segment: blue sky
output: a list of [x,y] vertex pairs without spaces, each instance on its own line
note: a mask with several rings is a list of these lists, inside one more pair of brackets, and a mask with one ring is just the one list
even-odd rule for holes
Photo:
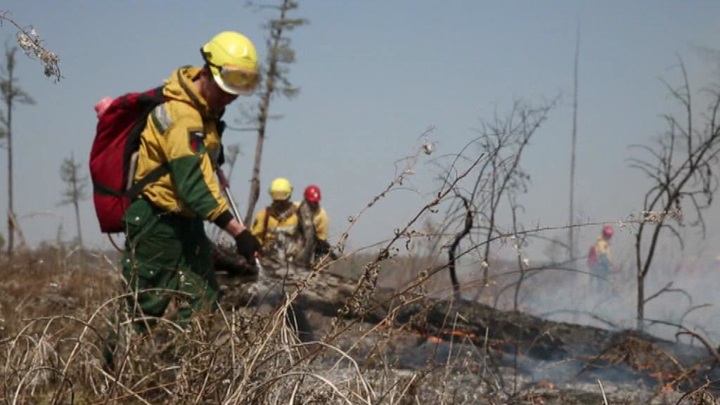
[[[297,198],[306,184],[320,184],[331,220],[331,239],[346,229],[348,216],[355,215],[396,176],[394,162],[408,155],[418,146],[418,137],[430,126],[435,128],[427,137],[437,144],[437,154],[455,154],[476,135],[482,121],[504,113],[517,98],[535,103],[561,95],[560,102],[531,142],[523,164],[532,177],[531,189],[521,200],[526,209],[521,220],[527,225],[562,226],[568,222],[569,144],[572,122],[573,58],[578,25],[581,33],[576,208],[580,217],[592,221],[619,220],[639,211],[646,180],[627,166],[628,145],[647,142],[664,128],[659,115],[674,108],[660,79],[679,84],[678,57],[684,60],[694,87],[705,85],[718,76],[717,62],[702,52],[702,48],[720,49],[720,1],[576,1],[316,1],[302,1],[292,16],[306,18],[311,22],[290,34],[298,57],[288,77],[302,90],[294,100],[276,99],[270,112],[284,117],[269,124],[261,177],[264,190],[274,177],[287,177],[295,184]],[[36,106],[19,106],[14,113],[15,157],[15,205],[26,238],[33,246],[43,240],[54,240],[62,222],[65,240],[76,235],[72,207],[57,207],[63,188],[58,167],[73,153],[85,170],[96,121],[92,107],[99,98],[154,87],[180,65],[201,63],[198,48],[220,30],[239,30],[254,40],[263,58],[266,53],[263,23],[274,14],[247,9],[242,1],[62,1],[5,1],[0,8],[22,25],[33,25],[50,50],[60,54],[63,78],[58,84],[43,76],[40,64],[23,56],[18,59],[19,84],[38,101]],[[392,193],[367,213],[352,231],[349,244],[358,248],[388,237],[425,203],[435,189],[432,179],[438,171],[421,159],[408,189]],[[232,188],[243,213],[256,136],[246,132],[226,134],[226,144],[240,143],[244,153],[233,174]],[[91,200],[82,203],[82,225],[87,246],[109,247],[96,224]],[[4,150],[0,160],[0,195],[5,195],[6,181]],[[580,246],[591,242],[596,229],[581,232]],[[715,209],[708,230],[716,234],[720,227]],[[16,31],[6,23],[0,30],[10,40]],[[227,119],[239,118],[238,108],[231,107]],[[262,192],[259,207],[268,203],[267,193]],[[6,212],[6,198],[0,198],[0,211]]]

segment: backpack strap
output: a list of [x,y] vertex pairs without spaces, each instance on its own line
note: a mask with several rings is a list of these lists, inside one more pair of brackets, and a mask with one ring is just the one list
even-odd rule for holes
[[281,213],[277,213],[275,209],[273,209],[272,205],[267,206],[265,209],[266,214],[264,218],[262,236],[263,241],[268,231],[268,224],[270,216],[272,216],[276,218],[279,223],[296,213],[297,207],[292,203],[289,208]]
[[[168,128],[169,124],[165,115],[162,120],[155,115],[155,111],[164,112],[163,108],[157,109],[165,103],[165,97],[163,94],[163,85],[154,89],[150,98],[157,102],[142,113],[145,118],[138,121],[133,129],[137,135],[138,148],[140,142],[140,138],[147,124],[147,116],[151,119],[158,130],[164,133]],[[153,169],[146,176],[130,185],[125,191],[124,196],[132,201],[137,198],[146,186],[159,180],[163,176],[170,172],[170,167],[167,162],[163,162],[161,165]],[[135,167],[129,175],[134,176],[136,168]]]
[[260,239],[264,241],[266,236],[270,213],[271,213],[271,208],[272,207],[268,206],[265,209],[265,213],[261,237]]
[[166,162],[164,164],[153,169],[147,176],[136,182],[128,189],[124,192],[120,192],[96,182],[93,182],[93,186],[94,192],[104,195],[107,195],[117,197],[124,197],[133,200],[138,197],[144,188],[146,186],[160,179],[165,174],[169,173],[169,167]]
[[295,204],[291,204],[289,208],[281,213],[276,214],[278,215],[273,215],[279,220],[277,221],[282,221],[288,218],[294,214],[295,214],[296,210]]
[[[158,130],[164,133],[168,128],[167,117],[163,120],[155,116],[155,111],[159,111],[164,112],[164,109],[156,110],[167,101],[164,95],[164,86],[160,86],[152,90],[149,99],[155,101],[143,114],[144,118],[138,121],[133,129],[137,134],[138,148],[142,133],[146,129],[147,119],[149,116]],[[146,186],[159,180],[164,175],[170,172],[170,168],[168,162],[163,162],[161,165],[153,169],[144,177],[136,182],[132,182],[132,186],[128,187],[123,195],[130,200],[136,199],[142,192]],[[134,169],[133,171],[130,175],[134,175]]]
[[169,166],[166,162],[161,165],[155,168],[143,178],[133,184],[124,194],[124,196],[131,200],[133,200],[139,196],[142,191],[146,186],[159,180],[163,175],[164,175],[170,172]]

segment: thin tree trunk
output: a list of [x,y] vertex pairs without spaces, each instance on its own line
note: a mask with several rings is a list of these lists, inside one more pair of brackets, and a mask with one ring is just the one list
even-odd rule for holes
[[642,269],[641,242],[642,235],[645,225],[644,223],[641,223],[635,235],[635,261],[637,285],[636,286],[637,290],[636,303],[636,329],[641,330],[642,325],[641,320],[644,315],[644,306],[643,302],[644,298]]
[[247,211],[245,216],[244,223],[248,224],[252,223],[255,207],[259,198],[260,178],[259,180],[262,154],[264,143],[267,115],[267,111],[269,107],[269,93],[266,93],[263,97],[260,108],[259,124],[255,155],[254,160],[253,171],[250,188]]
[[[14,47],[9,49],[6,47],[5,55],[6,57],[6,67],[3,72],[1,92],[6,105],[6,111],[7,115],[3,121],[7,138],[8,160],[8,188],[7,192],[8,204],[8,247],[7,251],[9,260],[11,262],[15,246],[15,234],[17,233],[24,245],[24,239],[21,234],[14,210],[13,151],[13,139],[12,126],[13,107],[15,103],[34,104],[34,100],[20,88],[15,85],[14,80],[15,62],[14,55],[17,49]],[[6,72],[7,77],[3,76]]]
[[79,203],[77,199],[75,199],[74,202],[75,213],[76,217],[76,221],[78,237],[78,242],[80,247],[83,247],[83,241],[81,228],[81,224],[79,210]]
[[12,112],[13,76],[14,69],[8,69],[8,86],[10,87],[8,93],[9,95],[6,100],[7,118],[7,137],[8,159],[8,252],[8,256],[9,260],[12,260],[14,245],[14,224],[11,218],[14,216],[13,201],[13,163],[12,128]]
[[73,202],[75,210],[76,220],[78,239],[79,246],[83,248],[83,243],[79,210],[79,205],[80,193],[78,188],[78,184],[79,180],[77,171],[78,167],[75,163],[73,155],[72,160],[73,163],[72,168]]
[[[269,58],[269,62],[265,92],[262,97],[260,104],[258,132],[252,177],[251,181],[247,211],[245,218],[245,224],[251,224],[255,207],[259,198],[260,182],[260,169],[269,108],[271,98],[275,90],[275,84],[274,80],[277,75],[277,67],[278,59],[274,52],[276,52],[282,38],[283,24],[277,24],[276,28],[272,30],[272,43],[268,50],[272,53]],[[280,21],[285,20],[286,12],[289,8],[290,0],[285,0],[281,8]]]
[[470,203],[466,198],[461,197],[466,211],[464,226],[463,230],[458,234],[456,236],[448,252],[448,268],[454,295],[454,299],[459,300],[462,298],[461,290],[456,271],[456,251],[462,239],[471,231],[473,223],[473,214]]
[[636,328],[641,331],[644,330],[644,277],[642,274],[638,274],[637,279],[637,321]]
[[580,36],[578,27],[576,38],[576,44],[574,66],[574,85],[573,108],[572,138],[571,143],[571,156],[570,179],[569,223],[568,247],[569,255],[569,259],[572,263],[575,259],[574,219],[575,214],[574,207],[574,192],[575,176],[576,154],[577,132],[577,115],[578,103],[577,99],[578,93],[578,73]]

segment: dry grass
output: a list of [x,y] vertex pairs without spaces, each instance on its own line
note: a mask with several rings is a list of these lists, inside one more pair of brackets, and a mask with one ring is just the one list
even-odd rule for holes
[[[343,318],[312,319],[317,330],[316,338],[332,336],[332,339],[302,344],[285,322],[287,305],[264,312],[240,306],[194,317],[194,322],[184,328],[165,320],[149,335],[135,333],[123,310],[123,297],[116,256],[47,247],[14,259],[13,264],[0,263],[0,396],[0,404],[391,404],[435,403],[440,404],[488,403],[537,403],[540,394],[546,400],[554,395],[559,403],[579,403],[557,392],[517,391],[487,355],[488,347],[476,347],[469,341],[461,347],[451,341],[431,348],[425,339],[402,328],[390,328],[392,316],[376,325]],[[395,257],[384,260],[379,284],[435,294],[452,294],[445,273],[429,276],[422,271],[433,263],[420,257]],[[414,346],[426,351],[441,348],[463,354],[447,357],[446,362],[398,368],[398,353],[412,353]],[[331,265],[330,271],[360,277],[374,256],[349,256]],[[106,361],[108,353],[113,353],[111,364]]]
[[[161,323],[150,336],[134,333],[122,308],[123,297],[116,257],[48,247],[15,257],[11,266],[4,257],[0,301],[0,403],[19,404],[231,403],[238,404],[310,403],[327,404],[385,403],[390,404],[415,403],[423,385],[433,378],[427,370],[395,371],[384,357],[393,338],[393,331],[355,325],[335,340],[338,346],[317,342],[306,344],[299,342],[284,321],[286,306],[262,315],[244,308],[199,315],[191,325],[183,328],[168,321]],[[432,399],[436,403],[455,402],[457,394],[437,392]],[[361,350],[368,353],[366,364],[359,364],[347,352]],[[113,363],[106,362],[106,355],[111,352]]]

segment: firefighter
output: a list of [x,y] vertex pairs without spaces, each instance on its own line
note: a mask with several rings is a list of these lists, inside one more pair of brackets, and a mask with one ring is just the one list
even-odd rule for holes
[[613,227],[609,225],[605,225],[602,229],[602,233],[598,236],[593,248],[594,252],[591,249],[591,256],[595,256],[588,262],[591,266],[591,285],[596,291],[601,292],[609,290],[607,287],[610,283],[609,279],[613,266],[611,255],[611,248],[610,241],[614,233]]
[[325,209],[320,204],[322,197],[320,188],[316,185],[309,185],[304,191],[302,202],[296,203],[299,207],[306,206],[312,216],[315,233],[315,244],[314,255],[318,258],[329,253],[333,259],[337,258],[332,250],[328,240],[328,230],[329,220]]
[[277,178],[272,181],[268,191],[273,203],[257,212],[251,228],[252,233],[258,240],[262,246],[262,260],[269,263],[264,266],[269,267],[282,266],[289,261],[303,267],[308,267],[311,254],[306,252],[314,247],[313,239],[315,232],[312,223],[312,217],[310,213],[301,214],[305,209],[298,206],[291,201],[293,189],[292,184],[285,178]]
[[[258,211],[254,219],[251,229],[254,236],[261,242],[262,252],[260,260],[264,271],[257,285],[252,287],[263,304],[278,305],[288,296],[289,290],[297,287],[298,281],[302,279],[309,268],[314,247],[315,233],[312,221],[312,216],[307,207],[300,207],[291,201],[293,189],[292,184],[285,178],[277,178],[272,181],[268,191],[272,201],[270,205]],[[290,302],[287,321],[296,332],[300,340],[306,342],[314,340],[312,329],[302,306],[297,302]]]
[[220,289],[211,262],[211,246],[204,229],[204,221],[212,222],[233,237],[239,254],[251,263],[260,248],[259,242],[232,214],[227,200],[221,193],[221,186],[217,171],[221,163],[222,147],[220,133],[222,125],[220,119],[225,107],[240,96],[253,94],[259,79],[258,57],[252,41],[240,33],[227,31],[215,36],[201,48],[204,67],[183,67],[174,71],[164,84],[164,95],[168,100],[153,110],[141,135],[135,182],[140,181],[159,166],[167,166],[169,173],[143,187],[140,198],[133,200],[122,219],[127,234],[122,262],[123,274],[130,290],[131,309],[147,328],[146,320],[163,316],[184,324],[196,311],[214,309]]

